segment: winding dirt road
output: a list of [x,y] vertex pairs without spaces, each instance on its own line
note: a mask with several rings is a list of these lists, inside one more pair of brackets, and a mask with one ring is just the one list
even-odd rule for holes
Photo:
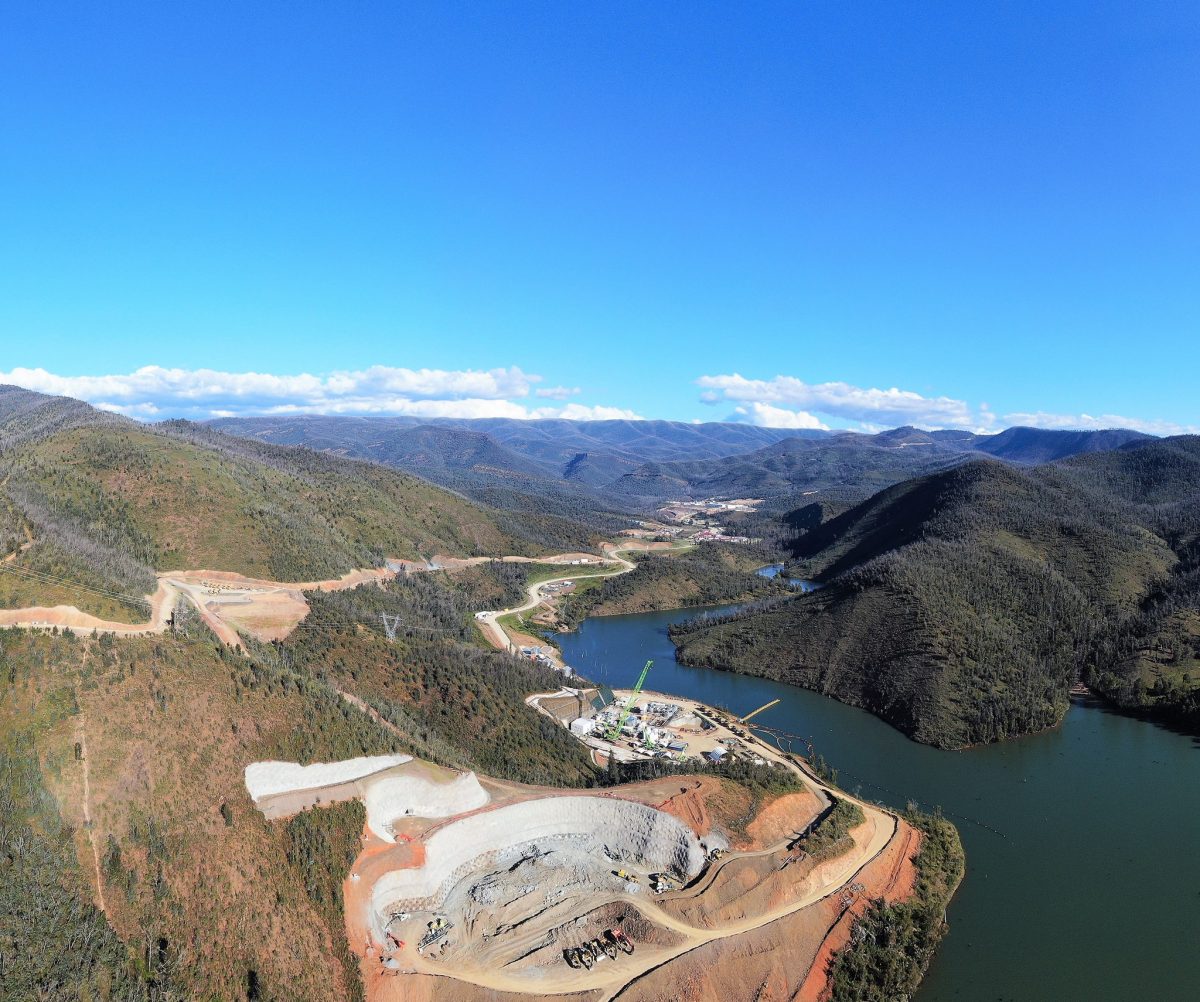
[[[485,557],[459,558],[438,556],[433,562],[391,561],[397,570],[386,568],[353,570],[335,579],[299,582],[277,582],[224,571],[198,570],[159,572],[157,590],[143,599],[151,611],[147,623],[134,623],[104,619],[68,605],[0,609],[0,626],[33,629],[66,629],[76,633],[104,632],[128,638],[167,631],[172,613],[182,599],[193,606],[209,628],[228,646],[239,646],[242,631],[263,640],[283,639],[310,611],[303,592],[351,589],[362,584],[389,580],[398,575],[469,566],[494,559]],[[514,646],[496,620],[508,613],[526,611],[539,605],[538,589],[555,582],[627,573],[636,566],[620,554],[628,551],[654,548],[653,544],[616,547],[605,543],[606,557],[600,559],[615,570],[589,572],[586,568],[528,586],[528,602],[513,609],[488,613],[477,620],[490,644],[507,650]],[[583,559],[596,560],[593,554],[568,553],[536,558],[512,556],[495,558],[506,562],[568,564]]]

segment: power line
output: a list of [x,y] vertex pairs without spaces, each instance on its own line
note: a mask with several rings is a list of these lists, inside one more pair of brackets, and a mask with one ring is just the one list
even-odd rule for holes
[[137,597],[96,586],[88,585],[44,572],[18,566],[12,563],[0,564],[0,570],[27,577],[42,583],[57,584],[70,589],[86,591],[132,603],[153,610],[152,604],[143,597]]

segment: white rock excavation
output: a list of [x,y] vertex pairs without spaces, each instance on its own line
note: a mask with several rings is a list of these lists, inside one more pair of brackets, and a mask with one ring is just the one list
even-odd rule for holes
[[624,862],[690,879],[702,870],[705,854],[694,831],[673,816],[639,803],[601,796],[569,795],[526,801],[469,815],[436,830],[424,840],[425,854],[423,866],[393,870],[380,877],[372,890],[372,931],[382,943],[392,914],[440,909],[452,887],[461,881],[471,884],[471,873],[484,873],[507,853],[519,860],[523,846],[538,852],[554,852],[562,867],[594,874],[594,880]]
[[362,757],[331,763],[316,763],[306,766],[291,762],[271,761],[253,763],[245,768],[245,785],[256,805],[266,798],[285,793],[305,792],[355,781],[393,767],[412,761],[412,757],[404,754]]
[[473,772],[463,773],[448,782],[441,782],[426,777],[405,772],[394,772],[368,779],[364,784],[367,823],[375,834],[385,841],[395,842],[391,824],[404,817],[445,818],[475,810],[487,804],[490,798]]

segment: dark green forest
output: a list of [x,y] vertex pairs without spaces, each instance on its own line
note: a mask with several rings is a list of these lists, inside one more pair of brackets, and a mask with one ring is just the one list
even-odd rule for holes
[[694,620],[671,628],[682,661],[763,675],[812,688],[874,712],[920,741],[948,748],[998,740],[1054,725],[1063,717],[1072,684],[1082,680],[1120,706],[1195,722],[1200,682],[1200,591],[1197,555],[1200,519],[1200,439],[1182,438],[1133,444],[1028,470],[982,460],[897,485],[830,519],[807,525],[788,544],[799,571],[823,583],[821,590],[715,620]]

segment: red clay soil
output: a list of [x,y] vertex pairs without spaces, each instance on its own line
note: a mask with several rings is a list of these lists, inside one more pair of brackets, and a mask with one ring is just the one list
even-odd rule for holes
[[747,848],[754,850],[773,845],[803,829],[822,809],[821,800],[810,790],[806,788],[801,791],[779,797],[766,806],[759,815],[746,828],[749,844]]
[[[827,1002],[827,970],[830,956],[847,942],[853,918],[844,916],[840,893],[748,933],[707,943],[643,975],[613,997],[620,1002],[798,1002]],[[887,848],[856,876],[867,888],[849,914],[858,915],[872,896],[894,901],[910,894],[916,874],[911,861],[919,847],[919,835],[904,824]]]
[[706,777],[691,782],[674,784],[681,790],[660,804],[653,805],[682,821],[690,827],[700,836],[707,835],[711,829],[711,821],[706,804],[706,796],[712,789],[720,787],[714,780]]
[[389,975],[381,969],[378,957],[364,959],[361,966],[366,998],[372,1002],[527,1002],[534,998],[552,998],[557,1002],[598,1002],[604,995],[599,991],[593,991],[551,996],[538,996],[525,993],[511,993],[488,988],[451,978],[424,974]]
[[828,975],[829,964],[836,952],[848,944],[854,922],[867,908],[871,900],[881,898],[889,903],[907,899],[913,892],[916,880],[916,869],[913,861],[920,849],[921,834],[901,820],[897,834],[885,851],[865,869],[860,879],[867,889],[833,924],[824,938],[807,975],[795,997],[796,1002],[827,1002],[831,997]]

